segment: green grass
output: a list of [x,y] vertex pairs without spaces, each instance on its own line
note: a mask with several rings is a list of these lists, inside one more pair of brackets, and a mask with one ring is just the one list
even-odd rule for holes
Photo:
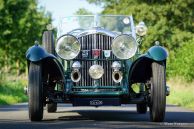
[[0,105],[14,104],[17,103],[22,102],[26,102],[27,100],[27,96],[24,94],[24,90],[25,82],[24,82],[20,80],[14,81],[8,80],[10,81],[5,80],[7,81],[1,81],[0,84]]
[[167,103],[169,104],[173,104],[181,106],[192,109],[193,111],[194,109],[194,82],[189,82],[189,83],[185,81],[180,78],[173,78],[171,79],[167,82],[168,83],[166,84],[170,86],[171,93],[170,91],[170,96],[167,97]]

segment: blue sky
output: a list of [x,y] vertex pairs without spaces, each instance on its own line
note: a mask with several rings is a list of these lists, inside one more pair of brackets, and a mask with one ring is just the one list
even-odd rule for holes
[[86,0],[38,0],[38,3],[39,7],[41,6],[45,7],[46,11],[48,11],[52,13],[53,21],[53,25],[56,26],[58,25],[59,21],[59,19],[65,16],[73,15],[79,8],[85,8],[90,11],[94,13],[100,13],[102,10],[103,9],[92,4],[88,4]]

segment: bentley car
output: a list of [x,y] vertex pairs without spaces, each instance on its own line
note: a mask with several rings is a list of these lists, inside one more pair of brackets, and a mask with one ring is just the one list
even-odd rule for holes
[[42,36],[42,43],[35,42],[35,44],[27,50],[26,56],[27,60],[29,73],[28,80],[29,112],[29,119],[32,121],[39,121],[43,119],[43,111],[45,106],[48,112],[57,112],[57,104],[62,103],[70,103],[74,106],[92,106],[96,107],[103,106],[120,106],[123,104],[136,104],[137,113],[145,114],[149,107],[150,117],[151,121],[158,122],[163,121],[165,117],[166,97],[170,93],[170,89],[166,84],[166,62],[168,54],[167,50],[160,45],[159,41],[153,41],[153,46],[143,53],[140,48],[147,31],[148,30],[143,21],[136,25],[135,25],[132,16],[118,15],[81,15],[77,16],[71,16],[62,18],[60,22],[59,27],[54,29],[51,25],[48,25]]

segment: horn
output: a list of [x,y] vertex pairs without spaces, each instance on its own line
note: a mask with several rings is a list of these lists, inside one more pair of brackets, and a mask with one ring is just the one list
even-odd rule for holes
[[121,82],[122,78],[123,78],[122,73],[121,71],[114,71],[112,74],[112,78],[114,82],[119,83]]
[[81,78],[81,72],[80,74],[79,70],[75,69],[77,70],[73,70],[71,73],[71,78],[73,82],[79,82]]

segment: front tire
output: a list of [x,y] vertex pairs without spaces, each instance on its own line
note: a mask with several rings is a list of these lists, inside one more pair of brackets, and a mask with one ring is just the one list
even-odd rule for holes
[[165,65],[163,63],[159,63],[153,62],[152,65],[152,73],[151,86],[150,103],[150,115],[151,121],[156,122],[161,122],[163,121],[165,117],[166,99],[165,86],[166,88],[166,78]]
[[143,104],[145,103],[141,104],[137,104],[136,107],[138,113],[141,114],[145,114],[147,111],[147,104]]
[[29,68],[29,78],[27,79],[29,79],[28,83],[29,81],[28,87],[29,85],[29,117],[31,121],[41,121],[43,117],[43,93],[42,76],[42,65],[39,63],[32,63],[31,61]]
[[51,104],[47,104],[47,111],[48,113],[52,113],[57,111],[57,103],[49,103]]

